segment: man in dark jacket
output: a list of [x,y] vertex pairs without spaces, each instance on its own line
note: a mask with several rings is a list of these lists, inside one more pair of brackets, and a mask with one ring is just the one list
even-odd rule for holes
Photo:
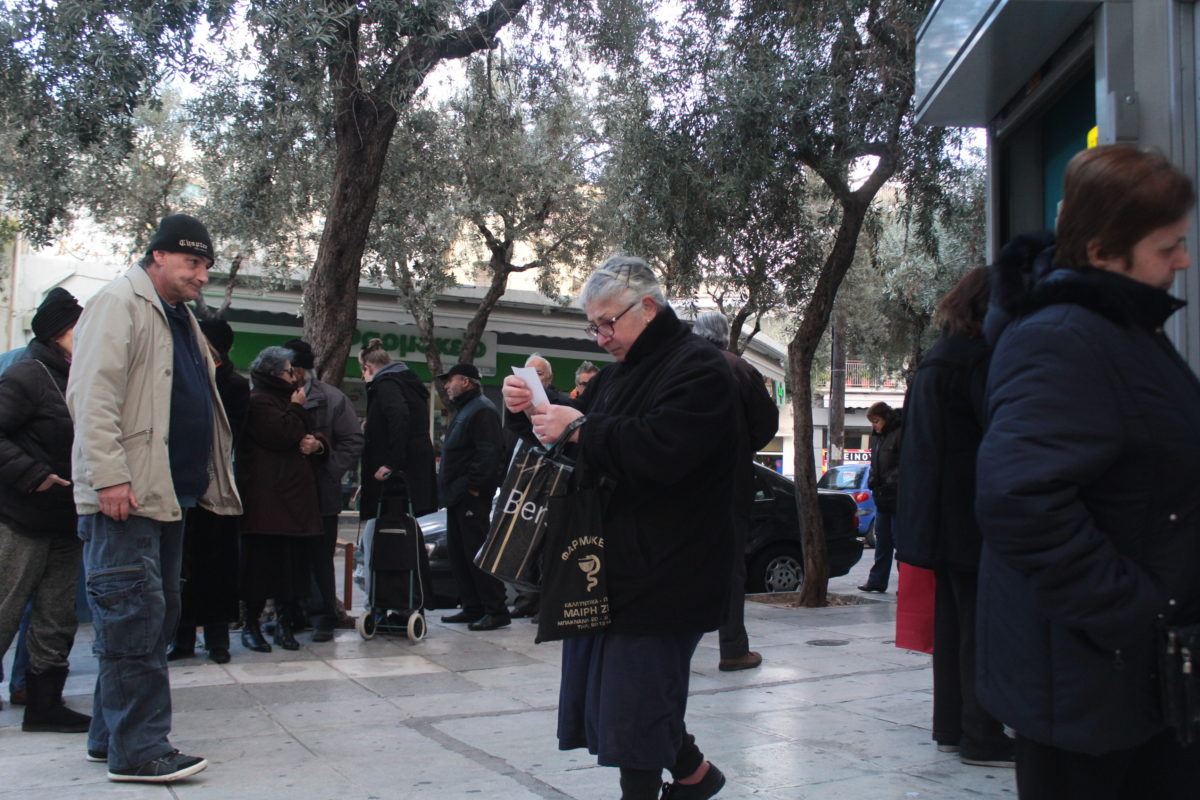
[[462,611],[443,617],[443,622],[466,623],[471,631],[485,631],[507,626],[511,621],[503,583],[474,565],[474,557],[485,540],[488,531],[494,493],[499,485],[504,456],[503,435],[499,414],[493,403],[482,395],[480,371],[472,364],[458,363],[440,377],[457,411],[446,428],[438,477],[439,498],[447,510],[447,542],[451,563],[462,601]]
[[[558,735],[560,749],[587,748],[602,765],[619,767],[624,800],[666,797],[706,800],[719,792],[726,779],[704,756],[684,724],[691,660],[703,632],[716,630],[727,616],[731,561],[734,557],[733,489],[737,454],[735,388],[726,360],[714,346],[694,335],[669,306],[656,276],[642,259],[618,257],[598,268],[584,286],[581,301],[589,321],[587,332],[618,362],[603,369],[573,405],[547,405],[534,409],[530,422],[542,443],[554,442],[570,424],[579,426],[570,439],[579,445],[577,465],[612,491],[602,515],[611,624],[603,632],[564,640]],[[530,408],[530,391],[520,379],[510,375],[503,389],[507,410],[516,414]],[[662,769],[668,769],[675,781],[663,789]]]
[[[1016,731],[1017,788],[1022,800],[1194,799],[1200,782],[1200,743],[1182,747],[1165,723],[1158,677],[1159,625],[1200,623],[1200,494],[1195,491],[1196,455],[1200,450],[1200,382],[1164,334],[1164,323],[1184,304],[1167,293],[1177,274],[1191,265],[1186,242],[1195,195],[1190,179],[1163,156],[1122,144],[1081,151],[1067,166],[1055,250],[999,264],[991,300],[1011,322],[999,334],[988,375],[988,421],[978,456],[976,511],[983,539],[978,602],[978,697],[985,707]],[[1042,259],[1054,265],[1044,272],[1034,264]]]
[[902,429],[902,412],[891,408],[887,403],[880,401],[868,408],[867,417],[872,426],[870,487],[876,507],[876,541],[874,561],[866,583],[858,588],[862,591],[883,593],[887,590],[893,563],[894,544],[893,533],[900,469],[900,453]]
[[730,329],[728,321],[720,312],[712,311],[697,315],[692,331],[719,347],[731,371],[738,389],[738,449],[736,461],[734,508],[735,556],[732,561],[731,601],[729,616],[719,632],[719,671],[732,671],[756,668],[762,663],[762,654],[750,650],[744,619],[746,570],[745,551],[749,530],[754,491],[753,456],[771,441],[778,428],[778,409],[767,390],[764,378],[750,363],[730,350]]
[[402,513],[406,513],[409,502],[416,517],[437,510],[437,483],[434,448],[429,432],[429,390],[423,381],[402,362],[394,361],[379,339],[372,339],[359,355],[367,390],[366,442],[363,453],[360,513],[362,520],[374,519],[378,514],[380,502],[386,497],[393,498],[403,506]]
[[27,700],[22,728],[27,731],[87,732],[91,718],[67,708],[61,699],[76,629],[75,601],[83,547],[75,535],[76,515],[70,488],[73,430],[64,395],[67,385],[75,323],[83,311],[74,297],[61,288],[52,289],[31,321],[35,336],[22,359],[12,364],[0,379],[0,565],[0,656],[10,647],[28,600],[33,599],[27,641],[31,667],[26,671]]
[[355,467],[363,448],[363,432],[350,399],[339,389],[317,379],[312,371],[316,360],[311,345],[300,339],[293,339],[283,345],[295,354],[291,362],[296,385],[304,389],[306,395],[305,408],[309,413],[316,432],[323,433],[331,445],[331,449],[317,471],[317,483],[324,535],[313,540],[312,569],[318,595],[312,599],[318,608],[311,618],[314,642],[331,641],[337,617],[336,602],[336,586],[333,562],[337,541],[339,515],[342,508],[341,480],[344,474]]

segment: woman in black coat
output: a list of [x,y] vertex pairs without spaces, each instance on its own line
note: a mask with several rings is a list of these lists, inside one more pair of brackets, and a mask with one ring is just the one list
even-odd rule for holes
[[979,267],[967,273],[939,304],[939,313],[945,324],[943,335],[921,360],[906,396],[895,540],[899,561],[936,571],[935,640],[933,658],[933,737],[941,751],[958,752],[963,763],[985,766],[1013,766],[1013,745],[1002,725],[979,705],[975,690],[975,615],[981,537],[975,519],[975,492],[976,458],[983,431],[985,390],[990,348],[982,333],[989,294],[989,270]]
[[902,432],[902,411],[890,407],[887,403],[881,401],[873,404],[867,411],[867,418],[872,427],[869,487],[876,507],[876,541],[873,564],[866,583],[858,587],[861,591],[883,593],[888,587],[893,564],[894,542],[893,538],[900,471]]
[[252,388],[246,424],[238,451],[238,483],[245,511],[240,519],[241,559],[240,590],[247,609],[242,644],[255,651],[270,651],[258,623],[268,597],[274,599],[276,611],[275,644],[292,651],[300,647],[292,634],[298,602],[310,594],[311,553],[323,531],[319,505],[315,460],[324,458],[329,446],[320,434],[312,434],[312,421],[304,408],[305,394],[291,379],[291,351],[281,347],[269,347],[260,352],[251,366]]
[[6,651],[16,634],[25,605],[33,597],[27,645],[31,663],[26,673],[27,698],[22,729],[28,731],[87,732],[91,718],[67,708],[61,700],[77,625],[75,603],[83,549],[76,535],[76,512],[71,488],[71,452],[74,430],[64,397],[73,349],[73,329],[82,311],[74,297],[59,287],[50,292],[31,321],[35,336],[23,358],[12,364],[0,379],[0,656]]
[[1012,319],[995,346],[988,381],[988,424],[978,457],[977,515],[984,541],[978,596],[978,696],[986,708],[1017,732],[1017,783],[1021,800],[1147,798],[1169,800],[1195,797],[1200,783],[1200,746],[1181,747],[1164,722],[1156,675],[1157,625],[1200,622],[1200,494],[1195,489],[1200,443],[1200,383],[1164,334],[1163,325],[1182,304],[1168,293],[1176,273],[1191,266],[1185,245],[1194,194],[1190,179],[1161,156],[1126,146],[1103,146],[1078,154],[1067,167],[1056,249],[1029,262],[1003,257],[993,287],[993,303],[1002,318]]
[[509,413],[531,412],[533,431],[543,443],[555,441],[569,424],[583,422],[573,436],[584,471],[614,488],[602,517],[611,623],[605,631],[564,641],[558,735],[560,749],[587,747],[602,765],[619,767],[624,799],[657,798],[665,767],[676,780],[663,796],[712,797],[725,782],[720,770],[706,761],[683,723],[691,658],[703,632],[716,630],[727,614],[733,545],[733,492],[737,453],[736,388],[722,352],[690,331],[667,304],[655,275],[640,258],[614,258],[595,271],[583,288],[581,300],[589,320],[588,333],[617,360],[593,378],[584,394],[571,405],[530,406],[530,390],[515,376],[506,377],[503,393]]

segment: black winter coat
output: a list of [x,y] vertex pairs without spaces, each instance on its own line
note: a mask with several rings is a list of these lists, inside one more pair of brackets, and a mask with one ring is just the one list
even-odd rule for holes
[[1091,755],[1137,746],[1163,730],[1155,673],[1156,622],[1161,615],[1178,622],[1200,622],[1200,495],[1194,487],[1200,445],[1200,383],[1162,332],[1163,323],[1182,304],[1164,291],[1108,271],[1055,270],[1024,296],[992,298],[1018,319],[1004,331],[994,351],[988,379],[988,424],[978,457],[977,514],[984,541],[978,593],[978,698],[991,713],[1034,741]]
[[330,445],[323,435],[314,432],[311,419],[303,407],[290,401],[294,386],[280,377],[254,373],[246,426],[239,448],[237,480],[245,511],[238,524],[241,534],[306,536],[323,534],[317,487],[317,472],[325,458],[322,454],[303,455],[298,446],[304,436],[311,433],[321,440],[327,454]]
[[602,476],[615,485],[604,521],[605,546],[608,557],[608,585],[613,631],[642,633],[701,632],[717,629],[727,616],[733,546],[733,490],[737,453],[736,388],[724,355],[709,342],[691,333],[669,307],[663,307],[631,346],[624,361],[607,366],[589,382],[587,391],[572,403],[588,416],[580,431],[580,458],[588,475]]
[[466,501],[469,491],[490,500],[501,482],[507,461],[504,451],[505,441],[498,411],[493,403],[477,389],[460,394],[455,400],[457,412],[447,427],[444,438],[438,477],[439,500],[447,509]]
[[871,435],[871,468],[869,484],[877,510],[883,513],[895,513],[897,506],[897,498],[900,470],[900,453],[902,438],[902,411],[894,410],[880,433]]
[[35,339],[22,358],[11,365],[0,377],[0,518],[28,532],[43,534],[76,535],[76,515],[72,486],[55,486],[38,493],[36,488],[52,473],[71,481],[71,451],[73,440],[73,424],[64,398],[70,365],[56,349]]
[[740,543],[744,542],[748,532],[754,493],[753,456],[771,441],[778,429],[778,408],[766,389],[765,380],[755,367],[743,358],[728,350],[722,350],[722,354],[733,376],[737,390],[738,442],[734,488],[734,520]]
[[[367,411],[364,432],[363,466],[361,478],[361,518],[365,520],[376,516],[382,492],[408,492],[416,517],[438,509],[436,469],[434,450],[429,433],[429,390],[417,375],[401,363],[394,362],[381,370],[367,385]],[[392,469],[392,477],[382,484],[374,478],[375,471],[385,465]]]
[[973,572],[977,571],[982,542],[975,515],[976,458],[983,431],[986,380],[990,354],[989,344],[981,337],[944,334],[919,363],[905,400],[895,544],[899,560],[924,568],[944,568]]

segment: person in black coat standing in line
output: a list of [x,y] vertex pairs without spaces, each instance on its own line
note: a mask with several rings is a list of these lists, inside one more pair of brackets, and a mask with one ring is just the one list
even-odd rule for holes
[[867,418],[872,426],[869,488],[871,489],[876,507],[876,540],[874,561],[866,583],[858,587],[860,591],[882,593],[887,590],[893,563],[894,542],[893,538],[900,470],[900,456],[902,429],[902,412],[881,401],[872,405],[867,412]]
[[1055,248],[1022,260],[1019,247],[998,262],[991,303],[1006,327],[986,325],[997,337],[987,380],[988,421],[978,456],[976,511],[983,538],[978,601],[978,696],[984,707],[1016,731],[1017,790],[1021,800],[1182,800],[1196,797],[1200,781],[1200,742],[1182,746],[1165,722],[1157,675],[1161,625],[1200,623],[1200,495],[1195,488],[1200,440],[1200,382],[1163,332],[1168,318],[1184,304],[1168,293],[1178,273],[1191,266],[1186,244],[1195,194],[1190,178],[1161,155],[1125,145],[1107,145],[1080,152],[1067,166]]
[[[229,625],[239,618],[237,575],[238,567],[238,517],[216,514],[197,506],[185,517],[180,621],[166,660],[171,661],[194,656],[197,626],[204,627],[204,644],[210,659],[216,663],[226,663],[231,659]],[[237,372],[228,355],[235,337],[231,326],[222,319],[206,319],[198,321],[216,362],[216,383],[219,396],[230,424],[235,452],[240,440],[249,407],[250,384],[248,380]]]
[[732,562],[733,567],[729,618],[719,630],[719,671],[733,671],[756,668],[762,663],[762,654],[750,650],[744,619],[746,568],[745,553],[754,493],[753,456],[771,441],[778,429],[778,408],[768,392],[763,376],[746,360],[730,350],[730,329],[728,321],[722,313],[713,311],[697,315],[692,331],[711,342],[720,349],[734,377],[739,402],[737,470],[735,474],[734,501],[735,556]]
[[394,496],[402,503],[411,502],[414,516],[422,516],[438,509],[437,482],[434,448],[429,433],[429,389],[414,372],[401,362],[395,362],[384,348],[380,339],[371,339],[359,355],[364,379],[367,383],[367,411],[364,429],[365,443],[363,451],[360,516],[365,521],[376,517],[381,499]]
[[460,591],[462,611],[442,618],[444,622],[467,623],[470,630],[483,632],[511,624],[504,583],[475,566],[474,559],[488,532],[494,494],[500,482],[504,458],[504,438],[498,409],[482,393],[480,372],[473,364],[459,363],[439,377],[457,410],[446,429],[438,477],[440,500],[447,510],[447,540],[452,568]]
[[73,353],[74,328],[83,311],[74,297],[59,286],[49,292],[31,322],[35,337],[22,358],[11,365],[0,379],[0,656],[7,650],[17,632],[26,603],[33,597],[27,643],[31,663],[26,673],[27,700],[21,729],[28,731],[86,733],[92,718],[67,707],[62,698],[77,626],[75,604],[83,547],[76,535],[76,510],[71,493],[73,426],[64,396]]
[[959,752],[963,764],[1013,767],[1013,741],[1004,734],[1002,724],[980,706],[975,693],[975,613],[981,538],[975,516],[976,457],[983,432],[986,379],[991,350],[982,332],[989,294],[989,270],[979,266],[967,273],[937,306],[944,324],[943,335],[920,361],[906,398],[895,543],[898,560],[936,572],[933,669],[933,737],[942,752]]

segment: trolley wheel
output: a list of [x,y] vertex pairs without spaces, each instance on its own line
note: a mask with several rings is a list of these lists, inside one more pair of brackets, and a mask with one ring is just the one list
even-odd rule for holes
[[410,614],[407,624],[407,635],[411,642],[418,642],[424,639],[427,632],[427,627],[425,619],[423,615],[420,611],[415,611]]
[[358,618],[356,624],[357,631],[364,640],[368,640],[374,637],[376,633],[376,626],[377,622],[373,611],[368,608],[363,611]]

